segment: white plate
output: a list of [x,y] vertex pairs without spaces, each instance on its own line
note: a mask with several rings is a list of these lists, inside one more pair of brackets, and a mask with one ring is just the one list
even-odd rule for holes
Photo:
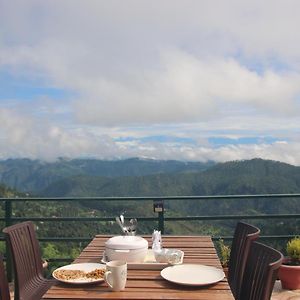
[[165,279],[171,282],[183,285],[198,286],[208,285],[216,283],[222,280],[225,276],[224,272],[220,269],[204,265],[196,264],[183,264],[181,265],[171,266],[166,268],[161,271],[161,276]]
[[104,278],[97,279],[89,278],[82,278],[66,280],[61,279],[55,276],[55,272],[59,270],[80,270],[85,272],[89,272],[94,270],[97,269],[106,269],[106,267],[104,264],[94,263],[80,263],[76,264],[72,264],[61,267],[53,271],[52,276],[56,279],[61,282],[67,283],[78,284],[83,284],[92,283],[103,282]]

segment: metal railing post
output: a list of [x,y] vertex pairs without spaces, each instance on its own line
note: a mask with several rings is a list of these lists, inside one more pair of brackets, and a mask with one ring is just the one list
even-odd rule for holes
[[160,211],[162,212],[158,212],[158,227],[161,232],[161,234],[164,234],[164,210]]
[[[10,250],[6,242],[6,262],[7,278],[9,282],[11,282],[13,278],[12,265],[12,260]],[[12,201],[10,200],[5,200],[5,226],[7,227],[11,225],[12,225],[12,219],[11,221],[12,215]]]
[[157,199],[153,201],[153,211],[156,213],[158,213],[158,230],[161,231],[162,234],[164,234],[164,203],[162,199]]

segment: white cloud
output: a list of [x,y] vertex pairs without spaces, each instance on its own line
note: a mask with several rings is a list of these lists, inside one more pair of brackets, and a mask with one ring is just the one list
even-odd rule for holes
[[200,145],[194,146],[182,146],[166,144],[151,143],[139,145],[135,142],[133,149],[128,145],[128,152],[133,156],[140,156],[140,153],[143,153],[143,157],[158,159],[174,159],[175,156],[178,160],[199,161],[206,161],[211,160],[220,162],[224,162],[234,160],[240,160],[256,158],[269,159],[288,163],[294,165],[300,165],[300,143],[296,142],[289,143],[285,142],[276,142],[272,144],[258,144],[236,145],[229,145],[216,148],[207,146],[209,145],[201,146]]
[[77,102],[77,108],[79,119],[84,122],[104,125],[109,124],[141,124],[200,121],[219,118],[222,111],[229,105],[246,105],[246,108],[252,107],[266,115],[278,114],[293,115],[299,115],[299,105],[296,100],[300,92],[300,75],[292,73],[288,74],[277,74],[269,70],[261,75],[247,69],[234,60],[216,60],[202,61],[184,53],[166,53],[166,60],[162,61],[161,70],[144,72],[142,79],[138,74],[132,74],[131,79],[124,82],[117,81],[103,82],[95,82],[95,88],[93,89],[91,80],[86,97]]
[[236,0],[208,0],[204,1],[192,0],[165,0],[160,2],[132,0],[115,0],[107,1],[91,0],[87,3],[83,0],[43,1],[29,0],[25,1],[5,0],[1,2],[1,9],[0,13],[4,39],[24,44],[35,44],[44,38],[55,37],[65,43],[80,42],[97,50],[99,55],[94,61],[100,59],[104,63],[108,55],[110,63],[113,56],[118,62],[128,59],[127,65],[149,61],[154,62],[151,55],[143,56],[143,53],[151,54],[156,49],[165,45],[171,45],[175,44],[201,54],[218,53],[222,55],[239,51],[252,56],[264,57],[272,55],[288,61],[299,58],[300,48],[299,37],[297,33],[300,23],[298,16],[300,5],[298,0],[267,0],[263,1],[255,0],[240,1]]
[[[299,147],[297,135],[299,131],[300,61],[300,35],[296,33],[300,25],[299,11],[300,2],[295,0],[209,1],[187,0],[142,1],[138,0],[82,1],[75,0],[47,1],[30,0],[26,1],[6,0],[0,3],[0,72],[8,72],[18,81],[26,80],[71,92],[72,98],[51,101],[51,96],[24,103],[22,98],[14,99],[15,105],[3,106],[0,99],[0,137],[3,142],[0,151],[1,157],[20,156],[51,158],[58,156],[70,156],[89,155],[106,158],[147,155],[151,157],[200,160],[211,159],[226,160],[259,156],[299,163]],[[217,149],[210,148],[206,138],[213,136],[276,136],[288,140],[287,144],[223,146]],[[161,134],[193,138],[200,143],[196,146],[155,143],[115,143],[113,138],[131,136],[142,137]]]
[[6,109],[0,109],[0,118],[1,122],[0,135],[1,144],[0,153],[0,158],[4,159],[12,157],[26,157],[34,159],[52,160],[58,157],[79,157],[92,156],[100,158],[116,158],[120,153],[120,149],[110,136],[104,134],[92,135],[81,129],[67,129],[43,119],[35,117],[31,115],[24,115],[19,112]]
[[145,69],[142,74],[136,69],[129,70],[124,78],[107,78],[100,72],[96,75],[97,71],[92,68],[92,76],[83,71],[77,56],[67,55],[68,49],[62,50],[65,56],[61,57],[50,51],[54,47],[47,43],[34,48],[24,48],[2,52],[2,59],[8,64],[25,66],[27,70],[38,69],[46,74],[50,83],[73,91],[78,95],[74,107],[74,112],[80,122],[108,126],[113,125],[144,124],[199,121],[219,118],[219,113],[229,105],[244,105],[252,107],[268,115],[273,113],[290,115],[299,113],[299,104],[296,100],[300,93],[300,74],[293,72],[277,73],[268,69],[262,74],[251,71],[234,59],[208,58],[204,60],[181,51],[171,50],[164,52],[159,61],[159,67]]
[[[95,128],[86,127],[78,128],[65,128],[53,123],[49,120],[41,119],[34,116],[7,109],[0,109],[0,118],[1,122],[0,135],[1,144],[0,153],[0,159],[12,157],[25,157],[52,160],[58,157],[93,157],[103,159],[125,158],[138,156],[159,159],[173,159],[199,161],[214,160],[222,162],[230,160],[247,159],[257,157],[282,161],[296,165],[300,165],[300,144],[296,138],[297,131],[294,135],[295,140],[288,141],[284,140],[268,144],[226,145],[218,147],[209,144],[206,139],[209,138],[208,131],[204,136],[200,125],[198,134],[196,127],[192,124],[182,128],[178,126],[177,137],[188,137],[195,138],[195,143],[186,144],[174,141],[159,142],[153,141],[143,141],[142,138],[150,134],[173,134],[174,130],[158,127],[154,132],[148,127],[135,131],[131,128],[127,129],[115,128]],[[134,140],[115,141],[112,137],[123,136],[137,136]],[[207,137],[196,140],[198,135]],[[191,127],[191,135],[187,133]]]

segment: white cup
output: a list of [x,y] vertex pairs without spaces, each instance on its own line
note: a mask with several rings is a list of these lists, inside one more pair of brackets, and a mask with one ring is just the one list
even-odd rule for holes
[[113,291],[120,291],[124,289],[125,289],[127,277],[127,262],[123,261],[119,261],[115,260],[116,261],[111,261],[106,264],[106,268],[107,270],[104,275],[104,278],[106,282]]

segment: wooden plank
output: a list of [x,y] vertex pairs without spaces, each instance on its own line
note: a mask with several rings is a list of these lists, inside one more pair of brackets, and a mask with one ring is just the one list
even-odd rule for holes
[[218,289],[212,290],[207,288],[197,289],[189,289],[183,288],[179,290],[174,289],[158,288],[148,288],[146,293],[144,287],[138,288],[134,288],[126,287],[125,291],[117,292],[111,292],[108,287],[104,286],[101,290],[98,288],[88,288],[84,289],[74,288],[61,288],[51,289],[47,294],[47,298],[44,297],[43,299],[200,299],[204,299],[208,300],[213,299],[228,299],[232,300],[233,298],[229,290],[223,289]]

